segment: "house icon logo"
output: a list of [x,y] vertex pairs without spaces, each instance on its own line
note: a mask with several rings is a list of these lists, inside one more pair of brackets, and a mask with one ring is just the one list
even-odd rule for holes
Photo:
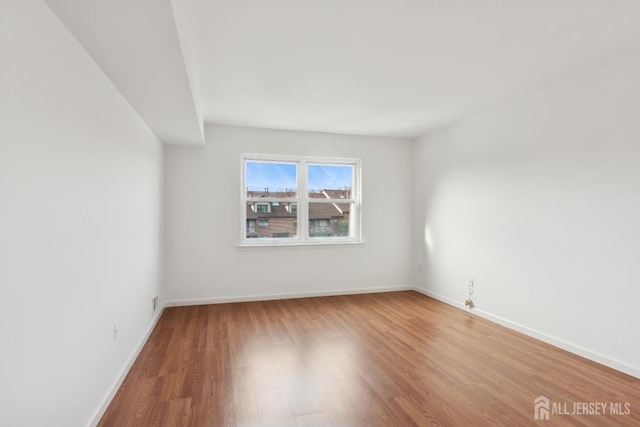
[[550,412],[550,403],[549,399],[545,396],[542,395],[537,397],[534,401],[534,420],[549,420]]

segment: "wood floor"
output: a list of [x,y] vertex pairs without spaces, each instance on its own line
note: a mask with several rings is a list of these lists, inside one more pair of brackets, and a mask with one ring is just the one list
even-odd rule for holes
[[[413,292],[388,293],[184,307],[166,309],[151,336],[102,419],[100,426],[334,426],[395,426],[428,425],[461,426],[573,425],[578,426],[640,426],[640,381]],[[541,395],[550,399],[550,420],[534,421],[534,399]],[[596,409],[606,414],[590,413]]]

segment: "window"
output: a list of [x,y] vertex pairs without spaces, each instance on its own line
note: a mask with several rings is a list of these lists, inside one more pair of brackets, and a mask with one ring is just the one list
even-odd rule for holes
[[310,244],[359,242],[361,237],[360,161],[356,159],[257,155],[243,154],[242,159],[241,224],[241,243],[245,245]]
[[254,206],[254,211],[258,213],[270,213],[271,211],[271,204],[267,203],[255,203]]

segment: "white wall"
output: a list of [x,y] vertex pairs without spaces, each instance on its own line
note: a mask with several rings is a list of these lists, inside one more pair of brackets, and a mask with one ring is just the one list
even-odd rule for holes
[[[517,327],[636,376],[640,376],[640,341],[635,330],[640,323],[640,122],[640,52],[608,64],[424,137],[416,143],[414,166],[415,186],[414,272],[419,286],[447,301],[461,304],[466,298],[468,276],[474,276],[476,292],[473,296],[478,312]],[[419,273],[419,264],[424,265],[424,274]]]
[[[269,130],[207,125],[205,129],[206,147],[202,149],[170,147],[165,149],[165,217],[167,298],[171,300],[227,300],[284,295],[317,294],[355,292],[378,288],[394,288],[410,285],[411,243],[411,174],[410,170],[412,143],[408,140]],[[241,169],[240,154],[253,153],[310,155],[333,157],[360,157],[362,161],[363,211],[363,236],[365,243],[361,245],[320,247],[286,247],[249,249],[236,247],[240,240],[240,208],[239,204]]]
[[[86,426],[98,410],[153,321],[151,299],[159,292],[162,188],[162,146],[97,66],[42,1],[5,0],[0,5],[0,255],[0,403],[0,426]],[[113,322],[120,322],[121,334],[116,342],[113,338]]]

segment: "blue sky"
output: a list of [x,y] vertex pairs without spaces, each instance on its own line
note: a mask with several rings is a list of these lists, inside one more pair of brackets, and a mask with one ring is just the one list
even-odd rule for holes
[[[282,191],[296,188],[296,165],[292,163],[260,162],[250,161],[246,163],[246,182],[249,191],[263,191],[266,186],[271,191]],[[309,189],[314,190],[351,188],[352,184],[352,166],[330,165],[325,165],[313,164],[308,166],[309,172]]]
[[263,191],[266,187],[271,191],[283,191],[286,189],[295,189],[297,185],[296,182],[296,165],[291,163],[257,162],[246,162],[246,182],[249,191]]
[[309,190],[338,189],[351,188],[352,184],[352,166],[320,165],[309,165]]

